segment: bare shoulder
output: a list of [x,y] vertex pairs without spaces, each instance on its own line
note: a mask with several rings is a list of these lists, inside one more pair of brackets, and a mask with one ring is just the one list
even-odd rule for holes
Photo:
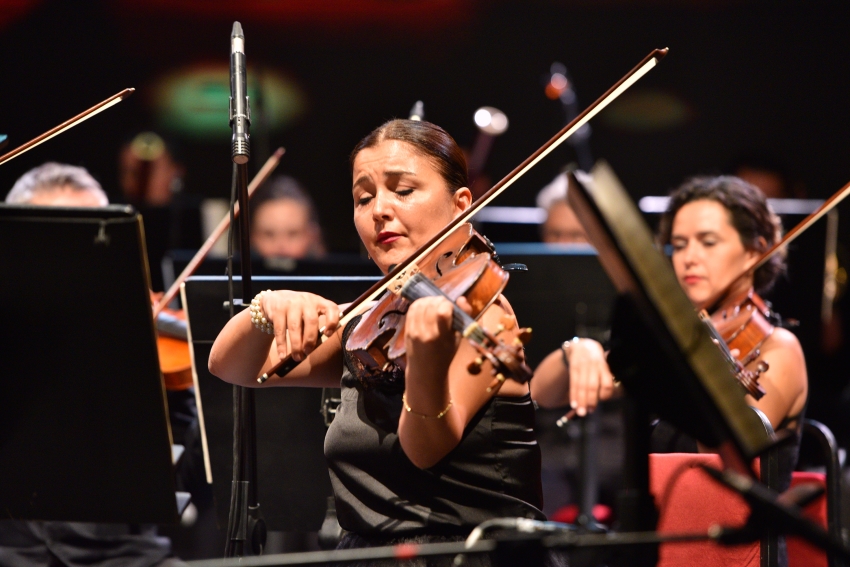
[[792,383],[798,387],[803,387],[807,381],[805,358],[800,342],[794,334],[785,328],[776,328],[772,334],[763,344],[761,358],[770,365],[769,374],[773,376],[781,376],[783,381]]
[[[759,382],[767,393],[759,401],[751,400],[751,404],[765,412],[774,428],[779,428],[790,416],[798,416],[805,406],[808,390],[807,374],[804,355],[798,339],[788,330],[778,327],[764,343],[758,360],[767,363],[769,367],[761,376]],[[755,370],[758,361],[753,361],[747,368]]]
[[777,327],[771,335],[765,342],[763,351],[772,350],[779,350],[786,351],[787,354],[797,356],[803,359],[803,351],[798,339],[792,332],[784,328]]

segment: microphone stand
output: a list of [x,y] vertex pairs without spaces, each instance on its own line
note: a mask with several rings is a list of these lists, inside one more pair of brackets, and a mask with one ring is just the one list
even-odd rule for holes
[[[261,512],[257,494],[256,437],[255,402],[253,389],[233,385],[233,475],[225,557],[243,557],[245,550],[245,542],[249,540],[253,554],[263,554],[266,538],[266,528]],[[251,254],[250,250],[247,166],[249,151],[248,129],[250,124],[246,87],[244,59],[244,38],[240,23],[235,21],[232,34],[230,119],[234,132],[232,148],[233,172],[233,182],[231,198],[231,231],[233,226],[233,203],[237,194],[241,215],[239,224],[240,258],[242,281],[242,306],[248,305],[253,297],[251,275]],[[231,296],[230,307],[232,318],[235,310],[234,302]],[[228,271],[232,279],[232,270]]]
[[[551,65],[549,84],[547,88],[547,94],[552,91],[561,103],[568,123],[572,121],[579,113],[578,99],[570,76],[565,65],[559,62],[555,62]],[[589,171],[593,168],[594,162],[589,142],[590,134],[590,126],[586,124],[575,133],[569,143],[575,147],[579,169]]]

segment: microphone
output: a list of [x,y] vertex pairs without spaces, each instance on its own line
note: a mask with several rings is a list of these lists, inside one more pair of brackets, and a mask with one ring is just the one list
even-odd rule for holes
[[230,89],[231,93],[229,110],[232,129],[232,162],[241,165],[247,163],[250,156],[250,142],[249,138],[250,116],[250,110],[247,92],[244,44],[244,35],[241,25],[238,21],[233,24],[231,39],[230,80]]
[[417,100],[413,106],[410,112],[409,116],[409,120],[420,121],[424,120],[424,106],[423,101]]

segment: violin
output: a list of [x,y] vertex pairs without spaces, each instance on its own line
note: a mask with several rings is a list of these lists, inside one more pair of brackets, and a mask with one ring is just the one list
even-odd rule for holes
[[166,391],[180,391],[185,390],[193,386],[193,381],[190,350],[188,344],[188,337],[186,316],[183,310],[164,309],[155,319],[155,325],[157,332],[157,349],[159,357],[160,367],[164,380]]
[[[709,317],[705,311],[700,312],[700,317],[707,325],[714,341],[718,346],[734,370],[734,374],[745,391],[756,400],[762,399],[766,392],[758,382],[760,375],[769,369],[769,364],[763,360],[759,360],[761,347],[767,338],[771,336],[775,328],[771,320],[771,313],[765,302],[751,288],[745,294],[734,297],[724,303]],[[755,370],[746,369],[749,365],[758,360]],[[733,355],[732,351],[738,351],[737,357]]]
[[[489,243],[467,223],[461,225],[402,278],[397,279],[386,294],[363,316],[348,338],[346,349],[354,354],[369,370],[387,372],[394,367],[404,371],[406,364],[404,324],[406,312],[410,302],[425,296],[444,296],[454,304],[453,328],[473,344],[480,355],[467,366],[470,374],[479,374],[486,365],[494,378],[486,391],[491,392],[499,387],[508,376],[523,384],[531,379],[532,371],[524,362],[523,345],[531,338],[531,329],[516,327],[515,318],[495,303],[508,281],[508,274],[493,260]],[[487,308],[500,309],[502,313],[499,326],[492,333],[475,321]],[[461,296],[465,297],[473,310],[469,315],[457,306],[456,301]]]
[[[574,134],[592,118],[657,65],[668,52],[667,48],[653,50],[640,62],[593,103],[485,193],[476,199],[473,204],[442,229],[412,255],[394,267],[387,275],[349,305],[341,314],[339,326],[344,327],[349,321],[367,310],[370,302],[376,299],[390,288],[400,293],[409,279],[423,270],[422,262],[430,259],[435,270],[440,267],[439,263],[434,264],[432,255],[455,230],[498,196],[555,149]],[[284,376],[299,364],[290,354],[256,380],[261,384],[268,380],[270,376]],[[412,289],[420,289],[428,284],[422,281],[423,275]],[[461,318],[462,310],[455,309],[456,318]],[[446,290],[442,290],[447,296],[452,297]],[[427,273],[430,268],[423,268]]]
[[735,298],[726,306],[716,310],[711,318],[711,322],[720,334],[729,349],[739,351],[738,359],[745,367],[760,357],[760,349],[765,340],[774,332],[775,326],[771,321],[772,315],[767,305],[760,296],[750,289],[741,297]]

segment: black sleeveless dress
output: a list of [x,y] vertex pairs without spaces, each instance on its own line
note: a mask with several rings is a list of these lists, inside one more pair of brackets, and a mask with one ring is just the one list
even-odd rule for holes
[[[540,450],[534,434],[534,408],[530,397],[494,397],[470,421],[458,446],[433,467],[423,470],[412,464],[403,451],[398,436],[398,424],[402,409],[403,373],[399,371],[371,374],[352,356],[344,350],[345,367],[341,384],[341,404],[326,436],[325,453],[335,494],[337,514],[341,527],[367,541],[386,542],[426,535],[425,541],[441,541],[465,537],[475,526],[488,519],[502,517],[522,517],[544,520],[542,505]],[[344,345],[356,322],[356,318],[344,329]]]

